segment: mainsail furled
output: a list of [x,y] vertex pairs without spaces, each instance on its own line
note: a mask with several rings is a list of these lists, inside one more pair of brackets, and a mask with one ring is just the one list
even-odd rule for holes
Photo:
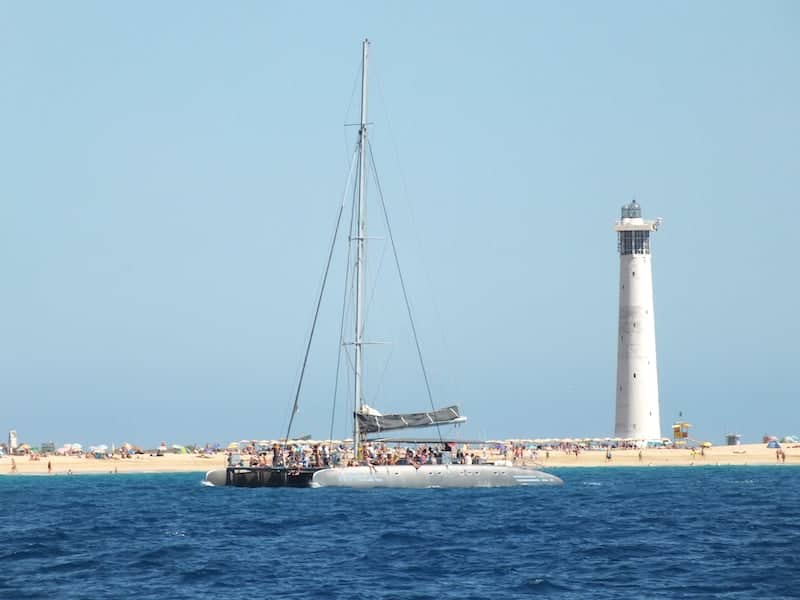
[[409,428],[414,428],[461,423],[466,421],[466,417],[461,416],[457,406],[451,406],[433,411],[426,412],[399,414],[390,414],[384,415],[365,405],[363,410],[356,413],[360,432],[365,433],[370,433]]

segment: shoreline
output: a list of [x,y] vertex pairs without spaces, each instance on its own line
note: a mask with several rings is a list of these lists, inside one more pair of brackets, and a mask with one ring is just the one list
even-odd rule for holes
[[[552,468],[575,468],[683,467],[702,466],[712,467],[739,466],[800,466],[800,447],[783,445],[782,449],[786,455],[785,462],[778,462],[775,449],[767,448],[765,444],[747,444],[738,446],[718,446],[695,452],[685,449],[642,449],[640,458],[638,449],[612,449],[610,461],[603,450],[582,450],[577,455],[561,450],[539,450],[536,457],[528,456],[516,461],[516,465],[536,467],[545,470]],[[208,457],[199,455],[169,454],[162,456],[140,455],[135,458],[122,459],[118,457],[103,459],[68,456],[43,456],[38,460],[31,460],[25,456],[3,456],[0,460],[0,475],[55,475],[156,473],[203,473],[209,470],[224,468],[227,464],[226,454],[221,453]],[[487,457],[489,461],[503,461],[502,455],[489,453]],[[12,472],[12,457],[16,465],[16,472]],[[48,462],[52,469],[48,473]]]

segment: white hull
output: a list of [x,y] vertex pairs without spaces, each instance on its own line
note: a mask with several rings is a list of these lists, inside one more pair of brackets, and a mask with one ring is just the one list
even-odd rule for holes
[[423,465],[417,468],[411,465],[395,465],[370,467],[364,466],[322,470],[313,475],[312,487],[384,488],[451,488],[500,487],[550,485],[563,485],[562,479],[532,468],[489,465],[484,464],[472,465],[450,464],[452,465]]
[[226,469],[216,469],[214,470],[209,470],[206,474],[202,482],[203,485],[208,486],[226,486]]

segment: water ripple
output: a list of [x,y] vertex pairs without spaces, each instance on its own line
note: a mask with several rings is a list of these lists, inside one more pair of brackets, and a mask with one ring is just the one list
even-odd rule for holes
[[795,551],[800,524],[800,468],[711,467],[694,469],[564,469],[558,473],[567,484],[559,489],[399,490],[292,490],[203,488],[197,474],[65,477],[0,477],[0,597],[5,598],[293,598],[456,599],[555,597],[560,598],[792,598],[800,591],[800,559]]

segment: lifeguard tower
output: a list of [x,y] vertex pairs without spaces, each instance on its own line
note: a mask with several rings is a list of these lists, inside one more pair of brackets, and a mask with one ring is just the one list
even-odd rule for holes
[[686,446],[689,436],[689,431],[692,426],[689,422],[677,422],[672,425],[673,442],[674,446]]
[[734,433],[730,433],[725,435],[726,441],[727,446],[737,446],[741,444],[741,435]]

